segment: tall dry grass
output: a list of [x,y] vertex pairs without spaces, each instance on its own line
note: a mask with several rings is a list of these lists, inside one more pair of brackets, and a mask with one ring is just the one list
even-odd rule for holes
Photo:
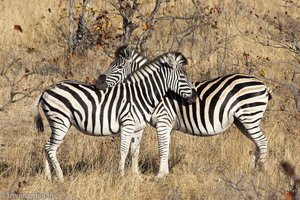
[[[127,174],[123,177],[118,176],[119,146],[119,137],[87,137],[72,127],[58,151],[58,157],[65,175],[65,183],[49,182],[43,176],[43,147],[49,136],[49,128],[47,124],[45,133],[38,134],[33,125],[33,102],[42,89],[24,100],[14,104],[4,111],[0,111],[0,194],[6,198],[7,192],[14,194],[51,193],[59,199],[221,199],[283,199],[285,192],[291,189],[289,183],[280,166],[280,162],[286,160],[294,166],[296,173],[300,173],[299,157],[300,129],[299,123],[300,117],[295,108],[295,101],[289,90],[275,82],[269,81],[265,77],[284,83],[290,83],[292,68],[288,63],[292,59],[289,53],[281,49],[274,49],[257,44],[248,36],[243,35],[244,30],[255,29],[255,25],[246,16],[247,12],[236,15],[237,10],[231,8],[233,1],[224,2],[227,14],[219,21],[221,33],[234,37],[227,44],[228,56],[223,61],[227,66],[227,72],[249,72],[243,59],[243,52],[250,53],[254,64],[260,63],[256,56],[269,57],[270,61],[261,63],[253,72],[275,91],[262,123],[263,130],[269,141],[269,156],[264,171],[253,171],[250,166],[251,158],[254,148],[253,143],[244,136],[233,126],[222,134],[212,137],[196,137],[173,131],[170,155],[170,175],[161,180],[156,180],[155,175],[158,170],[158,147],[154,128],[147,127],[143,136],[140,159],[140,169],[145,179],[141,181],[130,174],[130,162],[127,163]],[[9,65],[16,58],[21,58],[22,65],[35,73],[22,81],[18,87],[36,85],[43,79],[43,87],[66,78],[84,81],[86,77],[96,77],[98,73],[105,69],[112,60],[100,50],[90,52],[83,58],[73,58],[67,63],[65,59],[65,45],[64,38],[58,31],[67,29],[66,20],[60,19],[62,9],[67,7],[67,1],[61,1],[5,0],[0,3],[2,10],[0,20],[0,65]],[[188,41],[180,49],[189,59],[188,71],[194,81],[202,80],[217,76],[218,55],[213,49],[217,42],[212,38],[210,30],[201,30],[195,38],[196,44],[191,50]],[[275,13],[281,10],[282,1],[246,1],[246,5],[261,14],[268,10]],[[164,45],[169,47],[166,38],[161,38],[168,26],[156,28],[157,33],[152,38],[153,45],[150,50],[153,55],[157,55],[164,50]],[[9,84],[1,77],[0,104],[6,101],[9,91]],[[109,3],[91,2],[100,8],[110,9]],[[16,24],[22,27],[22,33],[12,29]],[[221,1],[210,1],[207,5],[216,5]],[[176,1],[176,6],[183,6],[186,2]],[[188,11],[184,9],[176,13],[180,14]],[[290,8],[291,12],[297,13]]]

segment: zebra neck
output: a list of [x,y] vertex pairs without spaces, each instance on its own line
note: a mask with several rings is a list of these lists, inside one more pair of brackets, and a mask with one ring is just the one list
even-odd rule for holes
[[168,91],[166,79],[168,71],[162,70],[157,66],[153,65],[150,66],[144,67],[133,74],[128,81],[129,81],[132,86],[134,91],[131,95],[135,102],[136,102],[144,108],[149,113],[153,112],[155,106],[159,104],[159,103]]
[[131,74],[140,69],[144,64],[148,62],[148,59],[143,57],[143,56],[138,53],[135,53],[133,56],[132,60],[134,61],[132,66],[130,67],[128,71],[130,71],[130,75]]

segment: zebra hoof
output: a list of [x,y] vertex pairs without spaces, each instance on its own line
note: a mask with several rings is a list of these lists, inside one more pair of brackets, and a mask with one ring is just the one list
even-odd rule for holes
[[145,180],[142,175],[138,172],[132,172],[133,176],[137,178],[138,180],[143,181]]
[[58,176],[56,180],[61,183],[65,182],[64,181],[64,178],[60,176]]
[[255,166],[255,170],[259,172],[261,172],[265,171],[265,167],[263,162],[260,162],[258,161]]
[[146,180],[142,175],[138,175],[136,176],[139,181],[145,181]]
[[48,180],[50,183],[52,180],[51,174],[50,176],[48,175],[45,176],[46,180]]
[[253,156],[251,161],[251,165],[250,166],[252,170],[258,171],[261,172],[259,171],[264,171],[265,169],[264,164],[265,166],[265,161],[267,160],[263,159],[262,159],[254,155]]
[[156,177],[156,179],[160,179],[164,178],[169,174],[167,173],[163,173],[159,172]]
[[59,178],[58,180],[60,183],[64,183],[64,179],[63,178]]

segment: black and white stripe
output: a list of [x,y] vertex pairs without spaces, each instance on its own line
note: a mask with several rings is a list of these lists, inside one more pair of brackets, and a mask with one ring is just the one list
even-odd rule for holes
[[[160,168],[158,176],[163,176],[168,173],[168,159],[170,139],[170,133],[172,129],[178,130],[182,132],[197,136],[210,136],[218,134],[225,131],[234,122],[240,130],[251,140],[255,143],[256,147],[254,166],[265,162],[267,157],[267,140],[261,131],[260,124],[267,106],[268,102],[271,97],[269,90],[263,83],[254,77],[241,74],[232,74],[226,76],[220,77],[207,81],[194,83],[197,93],[195,102],[191,104],[188,103],[179,96],[172,92],[168,92],[164,99],[158,104],[151,118],[151,124],[157,127],[160,152]],[[127,69],[122,71],[125,78],[129,73],[124,72],[134,72],[135,69]],[[105,75],[109,77],[110,73]],[[111,85],[117,84],[117,81]]]
[[[164,124],[165,135],[169,133],[168,129],[173,129],[196,136],[212,136],[223,132],[234,123],[242,132],[246,136],[256,144],[256,150],[254,160],[254,166],[262,164],[266,161],[267,155],[267,140],[260,127],[260,124],[267,106],[268,102],[271,98],[269,90],[263,83],[254,77],[241,74],[232,74],[207,81],[194,83],[197,93],[196,99],[195,103],[189,104],[177,95],[169,91],[163,100],[157,107],[153,114],[151,123],[154,127],[158,124]],[[168,173],[168,150],[164,147],[159,147],[163,149],[161,155],[161,170],[159,176],[162,176]],[[168,115],[161,116],[161,112],[168,113]],[[167,141],[165,146],[170,146]]]
[[[179,56],[181,60],[186,60],[181,53],[168,53],[159,57],[154,61],[146,64],[141,67],[130,76],[126,82],[107,89],[102,91],[97,89],[95,86],[74,81],[63,81],[49,87],[41,94],[36,103],[35,116],[35,122],[38,129],[43,131],[43,126],[41,116],[38,109],[40,103],[51,128],[51,135],[45,147],[46,158],[45,163],[46,175],[48,179],[51,179],[51,172],[50,168],[54,168],[59,179],[63,181],[63,174],[56,156],[56,151],[70,127],[72,125],[84,133],[89,135],[98,136],[103,136],[115,134],[121,132],[121,138],[120,153],[121,151],[120,168],[121,174],[124,174],[124,169],[125,161],[131,141],[131,152],[133,159],[133,170],[137,173],[139,145],[142,132],[146,125],[151,120],[151,114],[168,90],[172,90],[179,95],[185,98],[190,98],[195,92],[191,83],[187,77],[183,67],[185,63],[178,63],[174,62]],[[131,54],[126,56],[117,58],[132,61],[135,54]],[[112,64],[116,65],[117,61]],[[132,140],[133,136],[136,139]]]

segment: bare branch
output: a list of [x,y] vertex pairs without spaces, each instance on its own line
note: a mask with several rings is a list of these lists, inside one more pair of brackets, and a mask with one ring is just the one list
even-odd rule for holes
[[[20,101],[28,97],[34,92],[38,90],[43,83],[44,82],[40,82],[38,85],[31,87],[22,87],[23,84],[26,79],[30,76],[34,74],[35,73],[30,72],[25,68],[21,62],[21,60],[17,58],[18,59],[12,59],[11,63],[7,65],[10,66],[6,68],[2,66],[2,70],[1,71],[0,76],[4,78],[4,79],[8,85],[9,90],[8,93],[8,97],[6,101],[1,105],[0,106],[0,111],[2,111],[12,104]],[[17,89],[21,87],[23,89]]]
[[289,84],[289,88],[294,97],[296,105],[298,112],[300,112],[300,89],[293,84],[291,84],[290,86]]
[[91,34],[89,30],[86,25],[87,17],[87,8],[89,1],[90,0],[83,0],[82,11],[81,15],[80,15],[78,24],[75,37],[74,40],[74,51],[75,51],[77,55],[85,55],[83,54],[87,51],[86,50],[94,46],[94,39]]
[[153,27],[156,22],[155,18],[157,14],[160,9],[162,1],[163,0],[156,0],[156,2],[153,10],[150,15],[148,19],[146,19],[144,23],[145,23],[146,29],[141,35],[137,44],[137,49],[142,52],[143,52],[147,51],[146,44],[146,43],[148,40],[152,35],[153,31]]
[[133,17],[138,8],[139,5],[137,0],[133,0],[131,6],[130,1],[128,1],[118,0],[118,10],[122,18],[123,22],[123,29],[122,44],[129,44],[130,38],[133,32],[138,26],[137,24],[133,23]]
[[74,9],[75,5],[74,0],[69,0],[69,53],[72,53],[73,52],[74,44]]
[[82,15],[82,19],[85,23],[86,22],[87,16],[87,9],[89,2],[89,0],[83,0],[82,12],[81,17]]

